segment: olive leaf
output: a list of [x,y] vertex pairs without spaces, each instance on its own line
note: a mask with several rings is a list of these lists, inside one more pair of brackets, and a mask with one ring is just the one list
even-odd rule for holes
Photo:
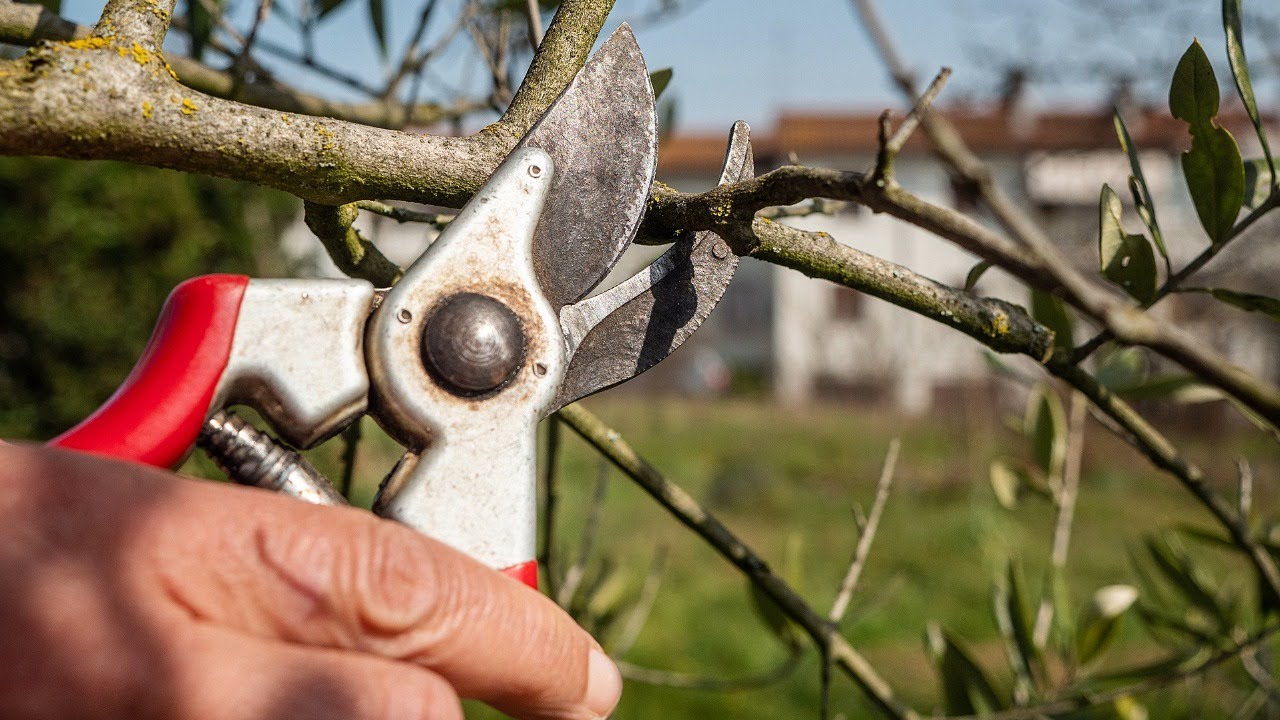
[[1133,297],[1145,305],[1155,297],[1157,278],[1155,259],[1150,245],[1144,236],[1125,233],[1121,221],[1122,206],[1119,197],[1109,186],[1104,183],[1099,202],[1099,249],[1101,272],[1106,278],[1120,286]]
[[655,100],[659,99],[671,81],[673,74],[672,68],[663,68],[649,73],[650,82],[652,87]]
[[384,4],[384,0],[369,0],[368,8],[370,19],[378,46],[380,54],[385,58],[387,54],[387,37],[386,18]]
[[1220,301],[1250,312],[1260,312],[1275,320],[1280,321],[1280,299],[1257,294],[1236,291],[1224,288],[1185,288],[1184,292],[1198,292],[1210,294],[1216,299]]
[[213,0],[207,4],[198,0],[190,0],[187,4],[187,13],[188,29],[191,45],[190,49],[192,57],[201,59],[214,27],[217,23],[223,10],[224,0]]
[[1169,107],[1175,117],[1188,123],[1193,145],[1181,157],[1184,174],[1198,216],[1212,243],[1217,244],[1228,239],[1244,200],[1244,169],[1238,146],[1229,132],[1213,123],[1219,108],[1219,92],[1215,75],[1206,54],[1198,41],[1194,41],[1177,64],[1169,94]]
[[1254,127],[1272,179],[1276,175],[1274,161],[1270,150],[1267,136],[1257,106],[1243,44],[1241,0],[1223,0],[1222,7],[1223,23],[1226,39],[1227,56],[1240,99]]
[[960,640],[934,623],[930,623],[926,630],[926,646],[934,660],[942,682],[945,707],[948,714],[968,715],[973,714],[984,714],[1003,709],[1005,705],[986,673],[964,646]]
[[1087,665],[1101,655],[1113,642],[1118,628],[1120,619],[1138,599],[1139,594],[1137,589],[1129,585],[1112,585],[1101,588],[1095,592],[1083,612],[1077,629],[1075,650],[1077,663],[1081,666]]
[[1030,313],[1035,320],[1055,332],[1054,343],[1055,351],[1071,352],[1074,347],[1073,324],[1071,317],[1059,298],[1039,290],[1032,290],[1031,294]]
[[1056,478],[1059,474],[1067,452],[1065,411],[1056,393],[1046,385],[1038,384],[1033,390],[1029,398],[1024,421],[1024,431],[1031,443],[1036,464],[1047,478]]
[[974,265],[967,273],[963,288],[966,292],[972,291],[983,274],[994,265],[990,262],[984,260]]
[[1269,157],[1249,160],[1244,162],[1245,190],[1243,201],[1244,207],[1255,208],[1269,198],[1273,190],[1276,178],[1271,165],[1272,161]]
[[1168,262],[1168,253],[1157,220],[1154,202],[1140,164],[1136,149],[1126,125],[1118,110],[1113,110],[1113,122],[1119,142],[1129,161],[1131,172],[1128,184],[1136,210],[1151,234],[1152,239],[1161,256]]

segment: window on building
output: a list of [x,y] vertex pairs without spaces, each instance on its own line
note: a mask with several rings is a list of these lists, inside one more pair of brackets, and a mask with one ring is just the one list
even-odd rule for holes
[[832,314],[834,319],[843,320],[857,320],[862,318],[864,313],[865,295],[857,290],[841,286],[833,286],[833,309]]

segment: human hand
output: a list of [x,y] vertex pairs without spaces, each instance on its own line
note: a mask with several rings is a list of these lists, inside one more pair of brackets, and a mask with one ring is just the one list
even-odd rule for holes
[[462,718],[458,696],[478,699],[520,718],[591,718],[609,714],[622,688],[617,669],[585,632],[547,598],[434,540],[356,509],[313,506],[255,489],[185,479],[163,471],[63,451],[0,444],[0,706],[5,717],[186,718],[202,720]]

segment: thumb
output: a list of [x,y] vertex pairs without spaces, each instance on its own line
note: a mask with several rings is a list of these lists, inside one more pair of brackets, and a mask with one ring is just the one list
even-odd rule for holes
[[592,638],[546,597],[448,547],[406,527],[351,508],[318,507],[251,489],[184,481],[182,490],[168,495],[173,505],[163,514],[167,536],[152,541],[168,595],[195,617],[249,633],[303,644],[357,650],[418,665],[441,675],[463,696],[480,700],[521,718],[601,718],[611,713],[621,692],[621,675]]

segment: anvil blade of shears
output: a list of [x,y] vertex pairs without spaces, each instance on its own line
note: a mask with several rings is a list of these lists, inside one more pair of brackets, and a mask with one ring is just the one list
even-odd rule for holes
[[556,175],[534,238],[534,266],[544,294],[557,310],[586,296],[612,269],[636,235],[657,166],[657,126],[654,95],[640,50],[630,27],[624,23],[612,34],[516,148],[536,147],[547,151],[556,164]]

